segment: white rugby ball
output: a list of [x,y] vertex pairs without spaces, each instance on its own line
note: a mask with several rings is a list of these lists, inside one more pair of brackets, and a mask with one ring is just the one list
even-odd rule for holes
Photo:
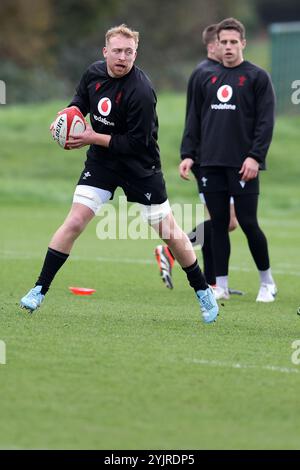
[[80,134],[85,131],[86,127],[86,123],[84,117],[78,108],[73,106],[60,111],[53,125],[52,132],[53,137],[63,149],[70,150],[66,143],[69,139],[69,135],[76,135]]

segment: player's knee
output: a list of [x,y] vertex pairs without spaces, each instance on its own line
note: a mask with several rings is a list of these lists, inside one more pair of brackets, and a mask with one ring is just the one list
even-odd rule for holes
[[80,234],[83,230],[86,224],[86,222],[82,216],[74,214],[66,220],[65,224],[65,230],[71,234],[76,235]]
[[170,214],[171,210],[171,208],[168,200],[167,199],[164,203],[160,204],[144,205],[140,204],[141,208],[141,213],[142,217],[148,224],[153,225],[159,224],[161,222]]
[[215,216],[211,217],[211,223],[214,230],[219,231],[226,231],[228,230],[229,222],[229,218],[222,216],[224,215],[217,216],[219,215],[213,215]]
[[228,230],[230,232],[235,230],[238,226],[238,222],[236,218],[231,218],[229,223]]
[[242,228],[243,232],[247,235],[252,235],[259,231],[260,229],[257,220],[248,218],[250,219],[245,219],[239,220],[240,227]]
[[78,185],[75,190],[73,198],[73,203],[79,203],[84,205],[89,208],[96,214],[97,214],[100,209],[102,204],[102,200],[101,199],[94,188],[92,187],[87,186],[83,185]]

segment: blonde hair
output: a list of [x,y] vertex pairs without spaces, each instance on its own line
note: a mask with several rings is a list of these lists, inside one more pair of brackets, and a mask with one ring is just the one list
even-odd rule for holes
[[127,38],[133,39],[135,43],[136,49],[138,48],[139,38],[139,32],[135,31],[131,29],[125,24],[121,24],[121,25],[110,28],[106,33],[105,37],[106,45],[107,46],[109,41],[111,37],[118,35],[122,35]]

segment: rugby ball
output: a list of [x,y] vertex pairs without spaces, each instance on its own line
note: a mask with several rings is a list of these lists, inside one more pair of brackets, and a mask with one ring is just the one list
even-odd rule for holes
[[64,109],[58,113],[57,117],[53,124],[52,131],[53,138],[63,149],[69,150],[69,148],[66,144],[66,141],[69,140],[69,135],[76,135],[80,134],[85,131],[86,125],[85,118],[77,107],[73,106]]

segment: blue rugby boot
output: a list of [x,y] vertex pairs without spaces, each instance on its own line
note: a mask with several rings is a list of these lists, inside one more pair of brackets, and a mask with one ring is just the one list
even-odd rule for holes
[[210,287],[209,287],[205,290],[198,290],[196,293],[200,306],[202,312],[202,316],[204,323],[210,323],[216,320],[217,317],[219,312],[219,308],[212,288]]
[[29,310],[32,312],[34,311],[40,306],[44,299],[45,295],[41,294],[42,285],[38,285],[33,288],[21,299],[20,304],[21,307]]

